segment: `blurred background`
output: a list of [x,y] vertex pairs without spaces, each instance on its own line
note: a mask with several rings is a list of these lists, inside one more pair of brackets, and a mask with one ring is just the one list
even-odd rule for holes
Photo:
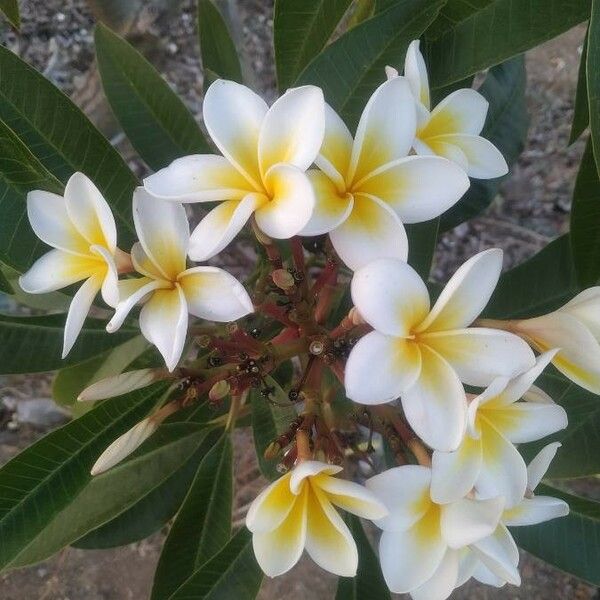
[[[526,148],[493,204],[482,215],[441,236],[432,277],[444,282],[460,263],[480,250],[497,246],[505,250],[504,269],[517,265],[567,229],[572,190],[584,144],[581,140],[568,147],[579,61],[586,29],[583,25],[527,53],[527,95],[530,125]],[[121,134],[105,100],[94,60],[93,24],[100,19],[129,40],[154,64],[197,117],[201,114],[202,78],[196,30],[195,1],[191,0],[25,0],[20,2],[22,25],[19,35],[1,22],[1,43],[21,56],[70,96],[123,154],[140,176],[148,172]],[[69,548],[42,564],[0,576],[0,600],[142,600],[148,598],[164,532],[159,532],[147,540],[119,549],[85,551]],[[51,401],[52,374],[45,375],[0,377],[0,464],[69,417]],[[252,86],[270,101],[276,96],[272,47],[272,0],[216,0],[244,57],[244,67]],[[453,599],[488,599],[600,599],[599,591],[523,553],[521,564],[522,588],[507,587],[500,590],[469,583],[454,594]],[[336,578],[314,567],[306,558],[294,570],[279,579],[265,581],[259,597],[263,600],[279,598],[320,600],[334,598]],[[236,444],[236,506],[241,525],[244,510],[263,484],[254,461],[254,452],[250,433],[241,431]],[[575,491],[600,499],[597,481],[579,481]],[[0,311],[23,311],[16,298],[0,295]],[[243,253],[233,250],[227,265],[242,267]]]

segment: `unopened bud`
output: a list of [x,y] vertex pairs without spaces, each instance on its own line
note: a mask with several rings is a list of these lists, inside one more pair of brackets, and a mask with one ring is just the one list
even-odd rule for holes
[[208,395],[211,402],[217,402],[225,397],[229,394],[230,390],[230,385],[228,381],[224,380],[220,380],[213,385],[210,390]]
[[399,74],[397,69],[388,65],[385,68],[385,70],[386,76],[388,80],[398,77]]
[[349,311],[348,316],[354,326],[362,325],[366,323],[366,322],[355,307],[354,307]]
[[291,289],[295,284],[294,276],[288,270],[284,269],[276,269],[272,274],[272,279],[275,285],[279,288],[285,291]]
[[271,460],[277,457],[277,456],[281,450],[281,446],[276,442],[271,442],[267,447],[264,452],[264,458],[267,460]]
[[95,401],[115,397],[147,386],[154,382],[170,377],[170,374],[164,369],[149,369],[144,369],[136,370],[103,379],[91,385],[82,391],[78,397],[78,401]]

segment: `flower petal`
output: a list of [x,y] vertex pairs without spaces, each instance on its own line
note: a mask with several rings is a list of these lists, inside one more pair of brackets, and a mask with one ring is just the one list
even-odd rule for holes
[[82,328],[94,299],[102,286],[102,277],[95,275],[86,280],[77,291],[74,295],[68,310],[64,333],[64,338],[62,356],[63,360],[72,348]]
[[316,165],[334,182],[339,191],[345,191],[345,177],[348,171],[353,145],[353,139],[351,134],[344,122],[333,109],[329,105],[325,103],[325,126],[323,142],[318,155],[315,160]]
[[577,295],[558,311],[568,314],[576,318],[580,321],[587,327],[597,340],[600,340],[600,286],[596,286],[584,290]]
[[440,564],[432,576],[423,584],[410,592],[411,600],[445,600],[449,597],[456,586],[459,570],[459,552],[455,550],[448,548]]
[[179,282],[185,296],[189,313],[197,317],[218,322],[229,322],[234,321],[253,312],[253,305],[249,295],[242,284],[234,277],[223,269],[207,266],[202,266],[186,270],[180,275]]
[[[417,154],[422,155],[436,155],[439,157],[443,157],[455,163],[466,173],[469,167],[469,160],[464,152],[457,146],[444,139],[447,136],[438,136],[433,138],[428,138],[427,144],[420,142],[420,144],[415,144]],[[427,146],[427,151],[423,151],[423,146]]]
[[532,459],[527,467],[527,486],[530,491],[534,491],[547,471],[558,450],[562,444],[558,442],[554,442],[547,445],[539,451],[537,455]]
[[527,344],[519,337],[511,333],[493,329],[478,327],[420,334],[420,339],[446,359],[456,371],[459,377],[465,384],[477,386],[487,386],[497,377],[513,377],[535,365],[535,356]]
[[355,272],[351,284],[352,299],[361,316],[375,329],[385,334],[404,337],[410,335],[414,326],[422,321],[429,311],[429,294],[426,286],[414,269],[404,262],[388,258],[382,258],[369,263]]
[[470,325],[486,306],[495,288],[499,278],[502,266],[502,249],[490,249],[479,253],[468,260],[456,271],[444,288],[427,318],[420,325],[417,331],[439,331],[462,328]]
[[425,345],[420,345],[422,361],[420,375],[414,384],[402,394],[402,404],[408,422],[422,440],[435,450],[452,451],[458,447],[463,437],[465,430],[467,404],[464,389],[458,377],[450,365],[437,353]]
[[290,483],[291,471],[284,475],[272,483],[259,494],[252,503],[248,511],[246,518],[246,525],[249,530],[253,532],[268,532],[278,528],[293,508],[296,497],[290,490]]
[[325,113],[323,93],[319,87],[309,85],[287,90],[269,109],[263,121],[260,131],[258,145],[259,163],[262,176],[265,177],[270,168],[279,163],[286,163],[304,171],[314,162],[322,145],[325,128]]
[[269,201],[264,203],[256,209],[255,219],[260,229],[269,236],[278,239],[288,239],[299,233],[308,223],[311,217],[315,203],[315,194],[308,176],[298,168],[290,164],[280,163],[270,168],[265,177],[265,185],[271,196]]
[[410,85],[415,100],[420,101],[428,110],[430,107],[430,95],[427,70],[423,56],[419,48],[420,40],[413,40],[408,47],[405,59],[404,68],[404,74]]
[[429,220],[440,215],[456,203],[469,188],[470,182],[463,169],[445,158],[424,156],[410,156],[387,164],[373,171],[352,189],[356,192],[361,192],[375,196],[387,203],[398,215],[404,223],[415,223]]
[[208,133],[220,151],[257,191],[262,189],[258,162],[258,143],[260,130],[268,109],[266,103],[256,94],[245,86],[231,81],[217,80],[210,86],[205,95],[203,106],[203,119]]
[[106,327],[108,332],[112,333],[120,328],[129,313],[138,302],[142,302],[147,296],[156,290],[168,286],[168,282],[158,281],[144,277],[124,280],[119,281],[119,292],[120,300],[113,316]]
[[381,84],[373,93],[363,111],[357,129],[349,169],[345,180],[349,187],[379,167],[400,158],[407,156],[414,140],[416,129],[416,112],[415,103],[407,80],[403,77],[396,77]]
[[547,496],[536,496],[532,498],[525,498],[515,507],[504,512],[503,517],[503,523],[508,526],[527,526],[537,524],[565,516],[569,514],[569,505],[563,500]]
[[95,245],[90,248],[92,252],[96,254],[104,260],[105,264],[105,274],[102,283],[101,291],[103,300],[111,307],[115,308],[119,301],[118,274],[117,268],[114,257],[105,247]]
[[299,494],[303,487],[303,482],[308,478],[314,477],[320,474],[331,475],[338,473],[342,470],[342,467],[312,460],[308,460],[302,462],[293,469],[290,484],[290,488],[293,494]]
[[165,280],[165,276],[154,263],[146,253],[140,242],[135,242],[131,250],[131,257],[132,263],[136,271],[145,277],[160,280]]
[[142,308],[139,320],[141,331],[145,338],[151,343],[155,345],[163,357],[170,372],[174,370],[181,356],[186,339],[188,319],[188,312],[185,297],[180,286],[176,285],[175,289],[162,289],[156,290]]
[[240,201],[235,200],[225,201],[210,211],[200,222],[191,234],[189,250],[189,257],[195,261],[203,261],[212,257],[224,249],[242,229],[250,217],[261,204],[267,201],[266,197],[260,194],[253,193],[247,195]]
[[347,396],[354,401],[363,404],[371,405],[389,402],[397,398],[416,381],[419,376],[421,365],[421,357],[418,345],[410,341],[385,335],[375,331],[367,334],[353,347],[346,364],[345,373],[345,387]]
[[389,513],[384,504],[369,490],[365,487],[356,483],[336,477],[332,477],[327,475],[320,475],[312,479],[313,485],[317,486],[326,494],[329,501],[333,504],[348,512],[370,520],[383,518]]
[[442,535],[450,547],[456,549],[475,543],[492,534],[498,525],[504,506],[504,499],[500,497],[483,500],[466,498],[444,505],[441,512],[441,523]]
[[64,197],[66,209],[72,222],[81,234],[89,243],[106,247],[109,251],[114,252],[116,248],[116,240],[117,236],[115,222],[110,207],[100,192],[91,180],[84,173],[76,172],[69,179],[65,187]]
[[180,202],[199,202],[233,200],[240,200],[248,193],[253,190],[252,186],[226,158],[216,155],[190,155],[174,160],[170,165],[143,179],[144,187],[149,194],[159,199]]
[[347,219],[353,208],[354,201],[351,195],[339,192],[334,182],[324,172],[316,170],[308,170],[307,175],[312,185],[315,198],[315,204],[310,220],[299,234],[303,236],[314,236],[328,233],[340,225]]
[[406,262],[408,255],[408,241],[406,233],[401,221],[391,208],[377,198],[363,194],[356,194],[354,198],[354,206],[348,218],[338,227],[330,232],[330,239],[336,251],[345,264],[351,269],[355,270],[378,258],[395,258]]
[[478,542],[471,547],[473,551],[479,558],[484,565],[496,576],[505,581],[514,585],[520,585],[520,575],[517,568],[519,560],[519,555],[517,547],[511,535],[508,530],[504,525],[500,524],[492,535]]
[[475,559],[475,564],[473,565],[472,576],[475,580],[486,585],[501,588],[505,586],[507,582],[506,580],[496,575],[479,559],[478,555],[473,552],[473,555]]

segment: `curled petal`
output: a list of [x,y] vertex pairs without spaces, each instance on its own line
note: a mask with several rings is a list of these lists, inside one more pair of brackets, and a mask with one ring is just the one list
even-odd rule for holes
[[345,190],[345,177],[348,171],[353,145],[352,135],[343,121],[329,105],[325,103],[325,128],[323,142],[319,154],[315,160],[316,165],[332,180],[340,191]]
[[427,70],[423,56],[419,48],[420,43],[419,40],[413,40],[408,47],[405,59],[404,70],[404,74],[410,85],[414,98],[421,103],[428,109],[430,108],[430,94]]
[[91,277],[84,282],[75,294],[72,300],[68,310],[64,333],[64,339],[62,357],[64,359],[72,348],[82,328],[94,299],[102,285],[102,278],[96,275]]
[[520,576],[517,568],[519,559],[519,555],[517,547],[511,535],[508,530],[504,525],[500,524],[492,535],[487,537],[470,547],[485,566],[495,575],[502,580],[517,586],[520,585]]
[[315,477],[320,474],[327,475],[333,475],[341,471],[342,467],[312,460],[310,461],[303,461],[293,469],[290,484],[290,488],[293,494],[299,494],[303,488],[303,484],[307,478]]
[[505,511],[502,519],[504,524],[508,526],[527,526],[537,524],[565,516],[569,514],[569,506],[564,500],[546,496],[535,496],[532,498],[525,498],[517,505],[511,509]]
[[272,531],[281,525],[284,520],[289,514],[293,507],[296,497],[290,490],[290,483],[291,471],[272,483],[258,495],[252,503],[248,511],[246,519],[246,525],[251,532],[267,532]]
[[389,513],[384,504],[369,490],[363,486],[353,482],[335,477],[325,475],[321,475],[314,479],[313,483],[326,494],[330,502],[348,512],[370,520],[383,518]]
[[116,307],[119,301],[118,274],[114,256],[104,247],[100,246],[91,246],[91,251],[101,257],[106,264],[105,269],[105,274],[102,283],[101,291],[103,300],[112,308]]
[[165,276],[154,263],[146,253],[140,242],[135,242],[131,250],[131,257],[132,263],[136,271],[145,277],[160,280],[164,280]]
[[531,461],[527,467],[527,486],[529,490],[534,491],[547,471],[558,450],[563,445],[558,442],[554,442],[545,446]]
[[116,308],[115,313],[107,325],[106,328],[109,333],[112,333],[120,328],[126,318],[135,305],[147,299],[155,290],[166,287],[168,283],[143,277],[136,279],[130,279],[119,281],[119,290],[120,300]]

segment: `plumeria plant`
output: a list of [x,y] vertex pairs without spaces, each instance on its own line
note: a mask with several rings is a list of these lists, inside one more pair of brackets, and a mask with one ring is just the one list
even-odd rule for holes
[[[290,572],[305,552],[321,569],[340,577],[337,598],[380,599],[407,592],[416,600],[443,600],[471,579],[496,587],[520,584],[518,546],[585,580],[600,584],[600,504],[574,494],[569,479],[600,473],[600,224],[596,205],[600,194],[600,7],[597,2],[413,0],[275,0],[274,36],[279,95],[270,105],[247,83],[224,19],[210,0],[199,0],[198,13],[205,91],[200,125],[149,62],[128,43],[100,23],[95,30],[97,61],[108,103],[146,168],[139,179],[105,138],[62,93],[8,49],[0,47],[0,287],[23,305],[46,306],[48,314],[0,316],[0,373],[58,372],[53,389],[58,402],[71,409],[75,419],[36,442],[0,469],[0,568],[15,568],[41,561],[64,547],[106,548],[137,541],[169,526],[153,585],[152,600],[256,598],[263,579]],[[523,51],[590,18],[580,77],[573,138],[591,130],[574,193],[571,230],[524,263],[503,273],[503,251],[489,248],[469,257],[442,287],[428,279],[438,234],[485,210],[522,149],[526,132]],[[233,477],[238,458],[254,447],[264,489],[234,503]]]

